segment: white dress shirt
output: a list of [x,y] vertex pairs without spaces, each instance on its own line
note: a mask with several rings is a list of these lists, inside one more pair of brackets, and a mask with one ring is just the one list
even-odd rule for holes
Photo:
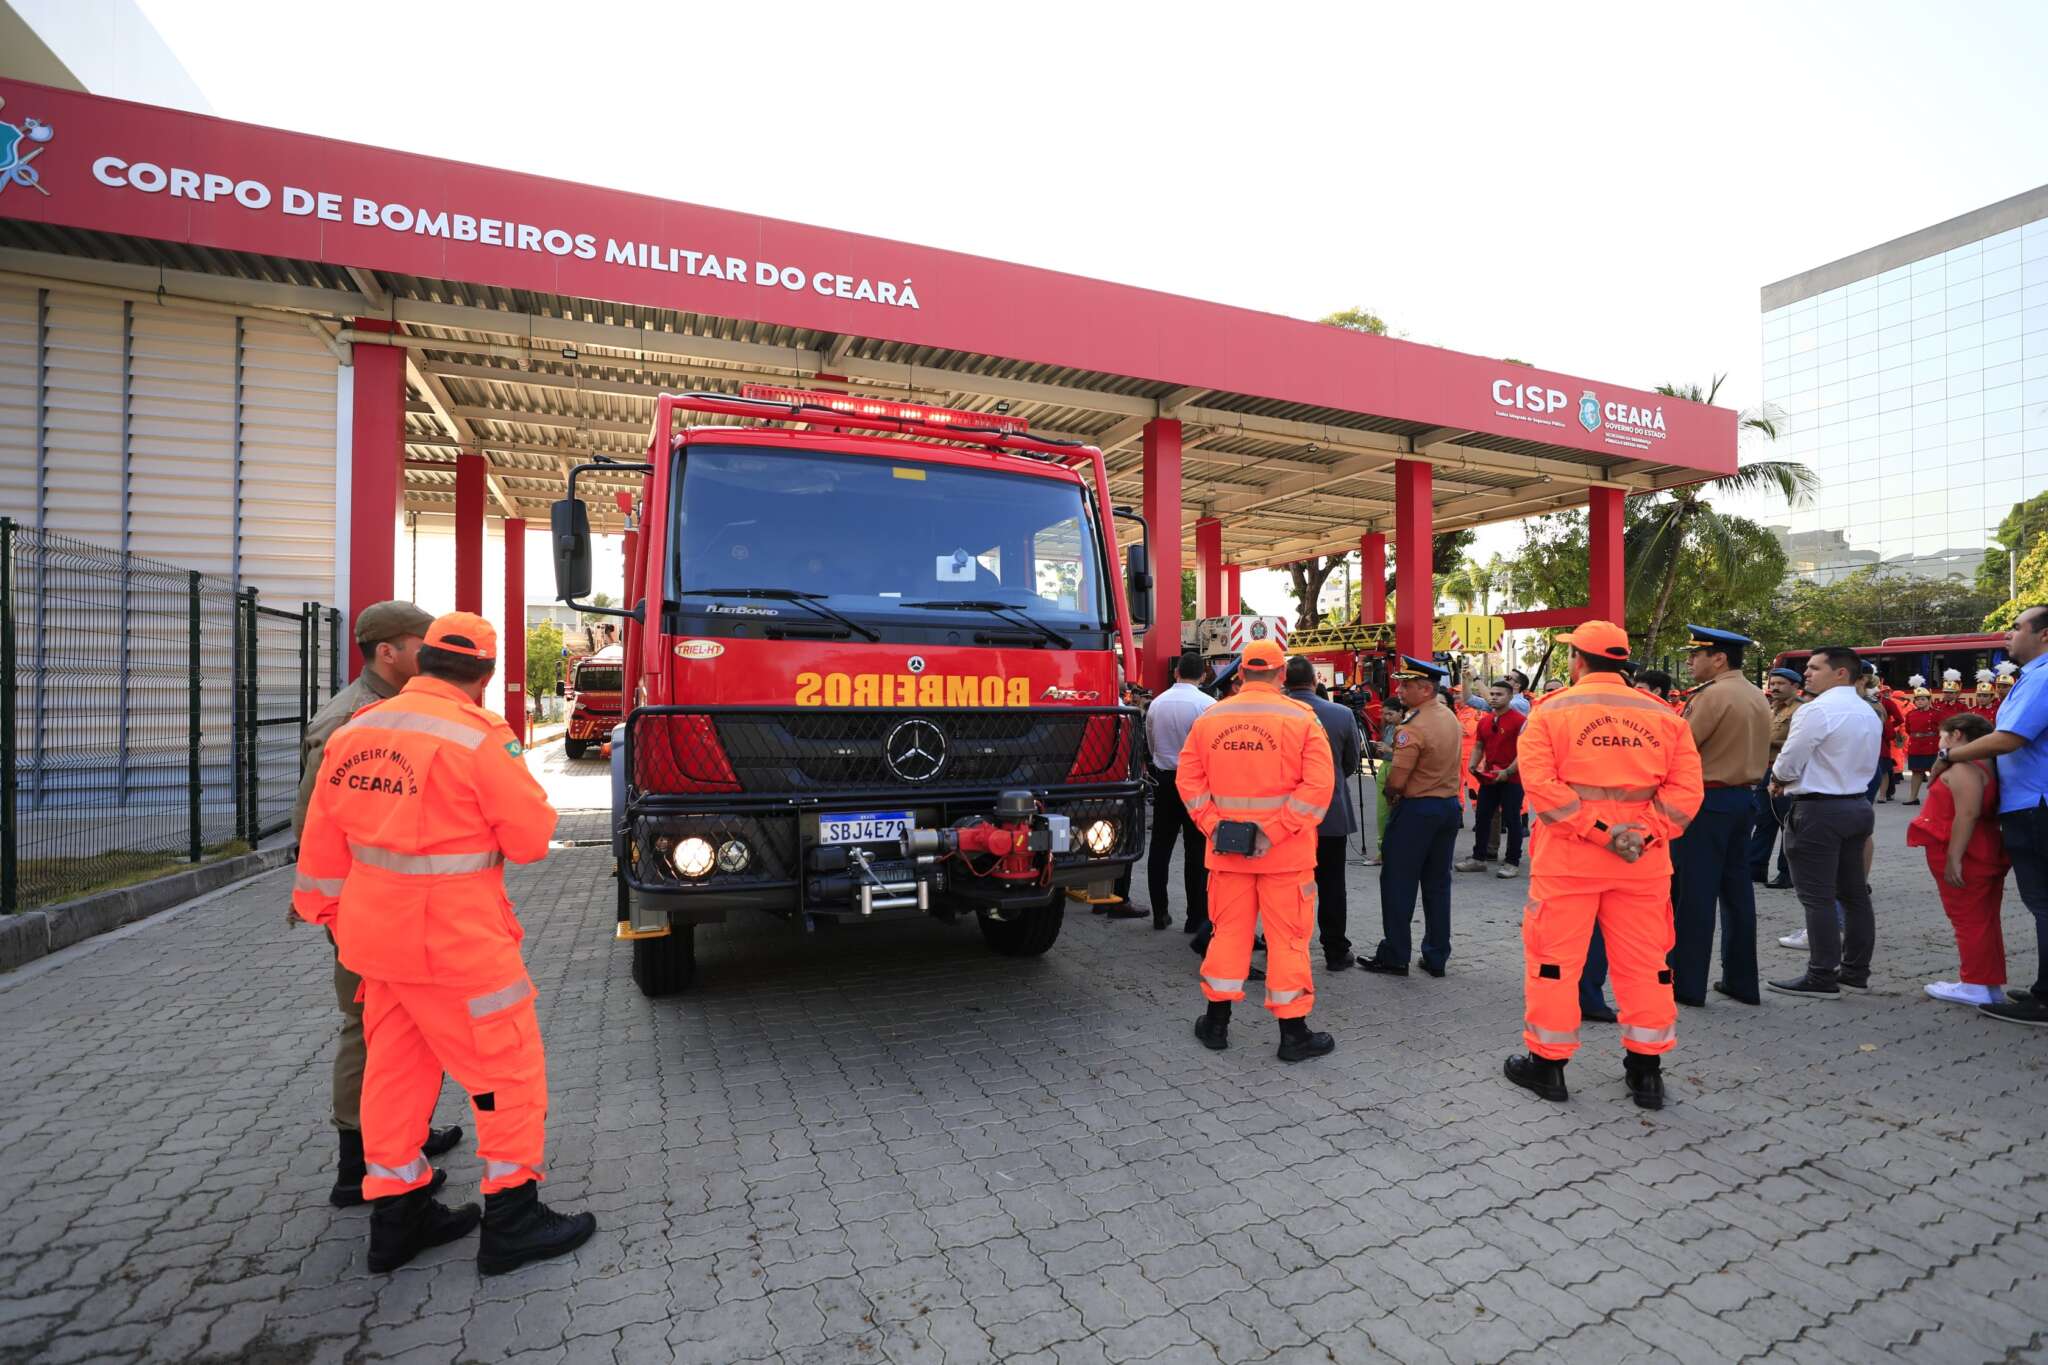
[[1194,683],[1178,681],[1151,702],[1146,716],[1147,739],[1152,765],[1169,773],[1177,769],[1180,753],[1196,719],[1215,702]]
[[1882,724],[1870,704],[1849,684],[1828,689],[1793,712],[1786,741],[1772,768],[1772,776],[1792,795],[1864,795],[1878,769],[1882,740]]

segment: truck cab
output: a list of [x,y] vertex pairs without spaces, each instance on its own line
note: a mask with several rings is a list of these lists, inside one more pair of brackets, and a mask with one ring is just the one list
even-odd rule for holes
[[752,385],[741,393],[663,396],[644,464],[579,466],[553,518],[559,597],[589,611],[589,533],[577,483],[627,483],[640,528],[627,567],[621,688],[627,705],[612,737],[618,939],[631,945],[635,981],[651,996],[683,989],[695,979],[694,928],[742,909],[771,913],[815,930],[908,915],[974,919],[991,948],[1015,956],[1044,953],[1059,935],[1066,889],[1105,894],[1144,846],[1142,736],[1136,712],[1118,703],[1135,651],[1131,600],[1150,601],[1142,546],[1119,556],[1102,457],[1094,448],[1033,436],[1014,418]]

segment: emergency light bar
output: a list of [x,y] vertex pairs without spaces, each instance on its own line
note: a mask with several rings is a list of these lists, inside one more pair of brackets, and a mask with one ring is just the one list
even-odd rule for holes
[[997,414],[957,410],[831,392],[809,391],[772,385],[748,384],[741,389],[741,398],[776,403],[819,407],[850,416],[892,420],[938,427],[960,427],[1020,434],[1028,432],[1028,423],[1020,418]]

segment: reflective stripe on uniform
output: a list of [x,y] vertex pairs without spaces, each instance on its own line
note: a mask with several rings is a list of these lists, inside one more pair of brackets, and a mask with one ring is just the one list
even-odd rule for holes
[[1672,716],[1676,714],[1667,705],[1632,692],[1606,688],[1590,689],[1584,695],[1556,694],[1542,701],[1543,710],[1593,706],[1620,709],[1642,709]]
[[1212,803],[1212,795],[1207,792],[1198,792],[1184,801],[1184,808],[1190,812],[1204,808]]
[[1538,810],[1534,812],[1539,819],[1547,823],[1554,823],[1570,817],[1582,809],[1582,802],[1574,796],[1565,803],[1548,810]]
[[1656,795],[1657,787],[1608,787],[1572,782],[1567,784],[1577,794],[1585,799],[1627,802],[1649,801]]
[[1567,1031],[1547,1029],[1525,1019],[1525,1027],[1532,1038],[1539,1042],[1554,1045],[1575,1045],[1581,1042],[1578,1029]]
[[1682,833],[1688,828],[1692,817],[1680,810],[1670,806],[1661,800],[1657,800],[1653,802],[1655,809],[1677,828]]
[[1305,715],[1313,716],[1313,711],[1300,703],[1239,702],[1233,701],[1219,704],[1227,706],[1229,716],[1250,715],[1266,715],[1299,718]]
[[398,731],[428,734],[473,751],[490,735],[488,731],[449,718],[418,712],[380,708],[361,719],[342,727],[336,733],[337,737],[361,731]]
[[1291,990],[1268,990],[1267,995],[1268,1004],[1284,1004],[1289,1003],[1299,998],[1305,993],[1305,989],[1295,989]]
[[423,1152],[413,1160],[398,1168],[389,1168],[372,1161],[366,1161],[366,1171],[369,1176],[410,1184],[425,1179],[431,1170],[428,1160]]
[[1624,1024],[1621,1028],[1621,1034],[1624,1041],[1650,1045],[1676,1041],[1676,1028],[1675,1023],[1656,1029]]
[[293,888],[294,892],[310,892],[324,895],[335,896],[342,894],[345,878],[314,878],[301,873],[295,873]]
[[1229,810],[1276,810],[1281,808],[1288,798],[1280,796],[1264,797],[1249,797],[1217,795],[1213,798],[1219,808]]
[[510,1008],[523,1002],[534,994],[534,988],[529,979],[523,979],[496,991],[468,999],[466,1003],[471,1019],[479,1019]]
[[498,1179],[514,1175],[527,1168],[522,1163],[498,1161],[486,1158],[485,1163],[485,1174],[487,1179]]
[[502,865],[505,855],[499,850],[470,853],[428,854],[408,854],[350,842],[351,853],[358,862],[387,871],[409,875],[451,875],[484,871]]
[[1308,804],[1292,797],[1287,797],[1285,803],[1285,808],[1289,811],[1319,820],[1324,816],[1327,810],[1327,805],[1319,807]]
[[1242,991],[1245,983],[1243,979],[1235,979],[1213,978],[1204,976],[1203,981],[1212,989],[1220,992],[1235,991]]

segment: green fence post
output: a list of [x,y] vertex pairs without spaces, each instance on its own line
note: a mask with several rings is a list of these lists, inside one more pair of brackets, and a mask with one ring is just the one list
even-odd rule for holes
[[261,734],[259,710],[261,696],[259,672],[260,666],[259,632],[261,611],[258,590],[248,589],[248,606],[246,647],[248,651],[246,671],[250,716],[246,768],[252,847],[262,829],[262,814],[260,802],[260,747]]
[[18,855],[18,826],[16,760],[16,651],[13,591],[13,554],[15,523],[10,518],[0,518],[0,817],[0,878],[0,912],[13,912],[17,907]]
[[189,572],[188,621],[188,794],[189,858],[192,863],[201,862],[203,838],[202,815],[201,714],[201,678],[202,656],[201,625],[201,573]]

